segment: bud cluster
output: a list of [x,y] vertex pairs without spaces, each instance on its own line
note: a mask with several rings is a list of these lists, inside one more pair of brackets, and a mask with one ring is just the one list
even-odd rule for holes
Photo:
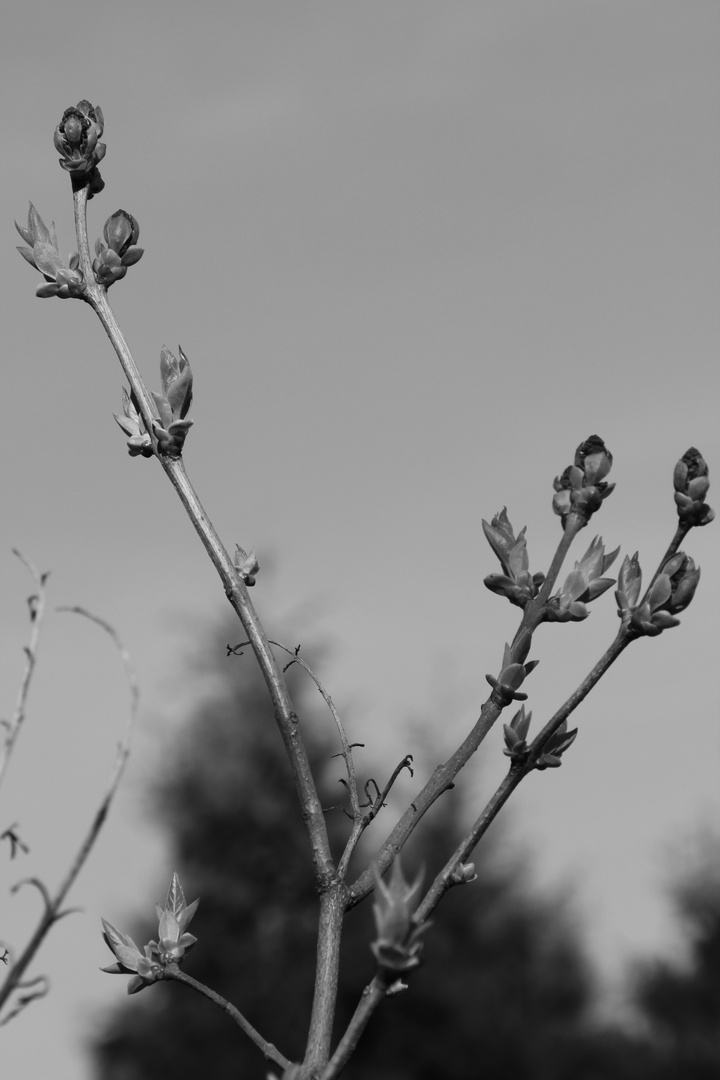
[[695,566],[694,561],[682,552],[678,552],[665,563],[641,602],[642,575],[637,552],[630,558],[626,556],[619,573],[618,588],[615,593],[620,618],[636,635],[657,636],[664,630],[679,625],[679,621],[675,616],[684,610],[692,601],[700,576],[700,568]]
[[677,463],[674,472],[675,501],[680,522],[690,526],[704,526],[714,520],[715,513],[704,501],[710,486],[708,467],[700,452],[692,446]]
[[[532,713],[525,713],[524,704],[508,724],[503,725],[505,746],[503,753],[510,758],[513,764],[523,765],[528,762],[530,755],[530,748],[527,743],[527,739]],[[532,763],[533,767],[541,771],[546,769],[559,767],[562,763],[561,756],[574,741],[577,735],[577,728],[571,731],[567,731],[567,723],[565,719],[553,734],[549,736],[544,744],[541,752]]]
[[139,226],[137,221],[128,213],[120,208],[106,221],[103,232],[104,241],[98,238],[95,243],[95,258],[92,265],[96,280],[107,288],[116,281],[124,277],[128,267],[138,262],[144,252],[142,248],[136,246],[139,236]]
[[377,936],[371,947],[380,968],[399,975],[419,966],[422,943],[419,938],[429,926],[429,921],[418,927],[411,918],[416,906],[423,876],[422,871],[411,885],[404,878],[399,854],[394,862],[389,882],[385,883],[375,867],[376,893],[377,899],[373,906]]
[[550,621],[579,621],[588,617],[589,613],[586,605],[601,595],[615,583],[615,579],[602,576],[619,554],[619,547],[605,556],[602,538],[596,536],[580,562],[576,562],[574,570],[570,572],[561,588],[547,602],[545,617]]
[[524,608],[528,601],[535,598],[544,580],[544,575],[540,573],[531,575],[529,569],[529,560],[524,526],[516,538],[507,514],[507,509],[503,508],[501,512],[493,517],[489,525],[484,519],[482,525],[487,540],[500,561],[503,570],[502,574],[491,574],[484,578],[484,585],[497,594],[506,596],[512,604]]
[[60,255],[55,225],[46,226],[35,207],[30,203],[27,227],[15,223],[16,229],[30,247],[18,246],[18,250],[28,263],[43,274],[46,283],[37,287],[36,295],[41,298],[55,296],[62,298],[82,297],[84,290],[84,278],[78,268],[79,260],[77,253],[71,253],[66,266]]
[[[159,415],[153,422],[153,434],[155,438],[157,452],[175,458],[180,457],[187,433],[193,422],[185,418],[192,402],[193,378],[190,366],[186,356],[179,346],[179,361],[164,345],[161,352],[160,370],[163,393],[152,392]],[[128,437],[128,450],[131,456],[151,457],[154,452],[153,441],[140,414],[136,397],[123,389],[123,415],[114,414],[115,420]]]
[[563,529],[566,528],[568,517],[571,512],[580,516],[585,524],[611,493],[616,485],[606,483],[605,478],[611,469],[613,457],[600,437],[594,434],[578,446],[573,465],[567,467],[561,475],[554,480],[555,495],[553,499],[553,509],[561,518]]
[[104,131],[104,118],[99,106],[94,107],[86,100],[81,100],[77,106],[66,109],[54,133],[54,144],[60,155],[60,166],[70,173],[74,188],[89,185],[89,198],[101,191],[105,185],[97,167],[106,154],[106,144],[98,142]]
[[199,900],[187,905],[176,873],[174,873],[164,907],[156,906],[158,921],[158,941],[152,940],[140,951],[132,938],[115,928],[102,918],[104,940],[115,956],[117,962],[100,970],[114,974],[135,974],[128,984],[127,993],[134,994],[163,977],[168,966],[181,964],[188,950],[196,943],[197,939],[185,931],[197,909]]
[[123,415],[114,414],[115,420],[128,437],[127,444],[130,456],[137,456],[152,457],[153,453],[152,439],[147,430],[137,407],[137,403],[134,394],[129,394],[124,387],[122,391],[123,399]]

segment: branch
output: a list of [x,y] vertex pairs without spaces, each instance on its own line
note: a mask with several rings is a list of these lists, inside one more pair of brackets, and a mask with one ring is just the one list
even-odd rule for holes
[[321,1075],[321,1080],[335,1080],[341,1073],[354,1051],[373,1013],[392,989],[388,984],[385,970],[380,970],[369,984],[365,987],[355,1012],[336,1050],[326,1068]]
[[237,1008],[219,994],[185,973],[176,965],[168,965],[164,968],[160,978],[168,981],[176,981],[188,986],[211,1001],[229,1016],[254,1043],[262,1052],[266,1059],[286,1069],[292,1064],[273,1044],[264,1039]]
[[293,657],[283,670],[283,674],[294,664],[298,664],[311,678],[326,703],[336,725],[342,746],[341,754],[345,763],[348,779],[348,789],[350,796],[353,818],[357,819],[361,814],[351,745],[348,739],[338,712],[329,694],[320,680],[304,659],[299,654],[299,649],[292,650],[278,642],[271,640],[271,644],[281,649]]
[[283,677],[257,614],[249,598],[247,586],[223,545],[188,478],[182,459],[160,451],[154,432],[159,420],[154,403],[141,376],[108,302],[106,288],[96,282],[90,259],[86,215],[88,188],[85,186],[73,191],[75,221],[81,270],[85,281],[83,298],[97,314],[116,352],[147,430],[153,440],[153,450],[176,491],[206,551],[221,579],[227,597],[238,616],[248,637],[272,700],[276,719],[290,763],[313,858],[318,883],[326,883],[332,875],[333,864],[325,820],[299,729],[299,722]]
[[[37,927],[19,958],[11,967],[0,990],[0,1010],[14,989],[24,986],[21,980],[24,973],[52,926],[72,910],[61,908],[64,900],[86,861],[102,827],[119,784],[129,755],[131,739],[138,711],[139,693],[137,679],[128,653],[113,627],[105,621],[81,608],[60,608],[80,614],[96,623],[110,635],[121,657],[130,691],[130,709],[125,731],[117,749],[116,758],[106,791],[95,814],[85,838],[81,844],[66,876],[53,898],[38,878],[27,879],[14,887],[13,891],[17,891],[22,884],[31,883],[41,892],[44,904],[44,911]],[[17,1008],[6,1020],[17,1013]]]
[[40,573],[31,561],[18,550],[13,548],[14,553],[30,572],[37,586],[37,592],[28,598],[28,604],[32,628],[29,642],[25,648],[26,662],[13,715],[9,722],[1,722],[6,729],[0,752],[0,784],[8,765],[9,759],[26,714],[27,699],[36,663],[40,633],[46,606],[46,592],[45,585],[49,573]]
[[478,843],[520,782],[530,773],[534,771],[534,764],[541,755],[548,740],[564,723],[635,637],[622,626],[613,642],[578,687],[555,713],[532,742],[525,762],[513,764],[482,812],[437,876],[414,915],[414,920],[420,925],[428,919],[448,889],[459,882],[458,871],[468,859]]

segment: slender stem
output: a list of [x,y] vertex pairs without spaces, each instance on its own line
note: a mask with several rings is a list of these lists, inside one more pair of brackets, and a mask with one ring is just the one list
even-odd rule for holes
[[548,738],[556,731],[586,697],[624,650],[637,637],[622,626],[610,646],[575,690],[546,724],[530,746],[531,758],[537,757],[541,752]]
[[466,862],[477,844],[519,783],[531,768],[512,766],[509,771],[492,796],[476,821],[434,880],[423,900],[414,913],[413,921],[420,925],[427,920],[453,882],[453,875],[460,866]]
[[329,709],[338,731],[342,748],[341,753],[345,763],[348,780],[348,789],[350,797],[353,818],[357,819],[361,814],[351,745],[348,739],[341,719],[337,709],[330,695],[319,678],[308,664],[297,652],[278,642],[272,640],[270,644],[282,650],[292,657],[290,661],[284,668],[284,673],[294,664],[299,665],[309,676],[315,685]]
[[571,513],[566,520],[566,524],[546,575],[537,597],[528,603],[523,610],[523,618],[513,639],[512,650],[515,661],[522,663],[528,656],[533,634],[544,617],[545,607],[571,545],[578,533],[586,524],[585,518],[576,513]]
[[24,649],[26,661],[13,715],[10,721],[3,724],[6,728],[0,749],[0,784],[8,765],[11,754],[25,718],[28,695],[37,659],[37,653],[46,602],[45,582],[48,574],[41,574],[31,562],[20,552],[14,548],[14,552],[31,573],[37,586],[37,592],[28,599],[32,629],[29,642]]
[[219,994],[185,973],[176,965],[168,965],[163,970],[162,979],[183,983],[210,1000],[227,1014],[255,1044],[261,1050],[265,1057],[285,1070],[292,1064],[273,1044],[263,1038],[259,1033],[237,1008]]
[[676,554],[685,537],[693,526],[680,522],[677,527],[674,535],[665,553],[662,557],[644,595],[643,600],[647,598],[651,590],[653,585],[661,573],[666,562]]
[[327,1066],[321,1075],[321,1080],[335,1080],[341,1073],[355,1049],[373,1013],[385,997],[388,989],[387,979],[384,972],[380,971],[364,989],[356,1010],[336,1050]]
[[[493,693],[483,705],[479,719],[463,742],[445,763],[434,770],[430,778],[397,823],[379,850],[374,864],[377,868],[378,873],[382,874],[400,850],[421,819],[439,797],[453,786],[455,778],[479,746],[503,710]],[[348,891],[348,907],[353,907],[372,891],[375,881],[375,873],[373,867],[365,870],[356,880]]]
[[413,916],[418,925],[427,920],[446,892],[454,883],[453,876],[462,863],[466,862],[479,841],[518,785],[533,770],[533,763],[541,753],[549,737],[561,726],[584,699],[632,640],[634,636],[621,628],[613,642],[578,687],[548,721],[531,745],[528,762],[521,765],[513,765],[488,802],[482,812],[438,875]]
[[[291,765],[304,821],[312,850],[316,876],[320,884],[331,880],[333,865],[326,825],[295,712],[285,681],[251,601],[245,584],[222,543],[189,480],[182,461],[156,451],[156,455],[179,496],[206,550],[222,581],[228,599],[239,617],[249,639],[272,699],[276,719]],[[91,265],[86,222],[87,188],[81,188],[73,194],[75,219],[81,270],[85,279],[85,299],[97,314],[114,348],[133,393],[147,430],[152,435],[156,417],[154,404],[107,300],[107,290],[95,281]]]
[[[382,792],[372,780],[365,785],[365,791],[370,801],[369,807],[363,815],[354,819],[353,826],[338,866],[338,875],[341,879],[345,878],[350,861],[357,845],[364,831],[375,818],[385,804],[385,800],[401,772],[407,768],[413,776],[412,764],[413,760],[412,755],[406,755],[393,771]],[[375,785],[377,794],[374,800],[370,797],[368,789],[371,782]]]
[[587,523],[584,517],[576,512],[570,512],[566,520],[565,528],[547,573],[535,602],[539,606],[544,605],[550,595],[571,545],[577,535]]
[[236,569],[191,485],[182,460],[162,456],[160,460],[222,581],[227,597],[242,623],[266,683],[274,708],[275,717],[289,758],[302,811],[302,815],[310,842],[318,882],[325,883],[331,879],[333,863],[325,820],[299,724],[285,680],[259,618],[250,599],[247,587]]

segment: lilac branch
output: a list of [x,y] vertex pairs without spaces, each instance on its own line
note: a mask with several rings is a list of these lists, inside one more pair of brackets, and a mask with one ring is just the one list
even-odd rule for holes
[[386,974],[382,969],[364,989],[354,1014],[334,1053],[327,1066],[321,1074],[320,1080],[335,1080],[341,1073],[354,1051],[370,1019],[377,1008],[387,995],[389,990]]
[[316,876],[319,882],[327,881],[332,872],[332,860],[325,821],[304,745],[299,735],[299,723],[284,679],[248,593],[244,578],[229,556],[191,484],[181,458],[161,451],[154,431],[159,422],[156,406],[148,391],[107,300],[107,288],[96,281],[92,269],[87,233],[86,213],[88,188],[82,187],[73,191],[75,221],[81,270],[85,281],[83,298],[97,314],[115,350],[131,389],[132,395],[147,431],[153,440],[153,450],[179,497],[205,549],[221,579],[226,595],[239,618],[249,639],[273,703],[275,716],[291,766],[312,853]]
[[[482,707],[478,720],[463,742],[445,763],[436,768],[428,781],[402,816],[378,852],[376,863],[379,874],[383,873],[401,849],[424,815],[441,795],[452,787],[458,774],[476,752],[506,706],[512,699],[503,689],[501,671],[500,678],[490,680],[495,688]],[[504,669],[522,666],[528,655],[533,634],[544,618],[545,605],[573,540],[586,523],[581,515],[573,512],[568,515],[566,526],[537,599],[527,604],[511,646],[507,647],[503,662]],[[348,893],[348,906],[353,907],[372,891],[374,884],[373,870],[369,867],[355,880]],[[526,696],[515,692],[513,696],[522,697]]]
[[292,1064],[272,1043],[264,1039],[239,1010],[222,996],[202,983],[183,972],[176,964],[169,964],[164,967],[159,978],[163,980],[179,982],[189,987],[207,998],[228,1015],[233,1021],[255,1044],[262,1052],[265,1058],[284,1069],[288,1068]]

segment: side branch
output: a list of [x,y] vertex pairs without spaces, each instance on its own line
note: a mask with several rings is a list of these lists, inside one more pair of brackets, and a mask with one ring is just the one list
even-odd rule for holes
[[365,988],[354,1014],[336,1050],[326,1068],[321,1075],[321,1080],[335,1080],[341,1073],[355,1049],[371,1017],[388,992],[388,986],[386,974],[382,969]]
[[262,1052],[267,1060],[271,1061],[285,1070],[292,1064],[273,1044],[263,1038],[260,1034],[236,1007],[219,994],[185,973],[176,965],[169,965],[163,970],[162,979],[169,981],[176,981],[188,986],[210,1000],[230,1017],[236,1024],[255,1044]]
[[23,975],[52,926],[71,911],[62,907],[68,893],[87,860],[107,816],[110,806],[118,787],[129,755],[132,735],[137,715],[139,696],[137,680],[127,652],[112,626],[100,618],[80,608],[67,609],[83,615],[100,625],[112,638],[121,656],[130,690],[131,702],[125,733],[118,746],[115,762],[106,791],[96,812],[89,828],[62,883],[53,898],[40,880],[34,878],[15,886],[13,892],[26,883],[34,884],[43,897],[44,911],[33,934],[19,958],[13,964],[0,990],[0,1010],[15,989],[24,987]]
[[49,574],[39,572],[33,564],[17,549],[12,550],[30,572],[37,586],[37,592],[28,598],[28,604],[32,628],[29,642],[25,647],[26,662],[19,690],[15,709],[11,720],[2,722],[5,730],[0,748],[0,784],[4,776],[13,749],[25,717],[28,694],[36,664],[38,647],[46,602],[45,584]]
[[448,889],[457,882],[457,870],[467,861],[480,840],[502,808],[523,779],[534,770],[534,763],[540,756],[550,736],[555,733],[584,699],[632,640],[634,636],[621,629],[612,643],[575,691],[571,694],[544,727],[530,746],[527,762],[514,764],[489,800],[482,812],[438,875],[413,916],[419,926],[428,919]]

